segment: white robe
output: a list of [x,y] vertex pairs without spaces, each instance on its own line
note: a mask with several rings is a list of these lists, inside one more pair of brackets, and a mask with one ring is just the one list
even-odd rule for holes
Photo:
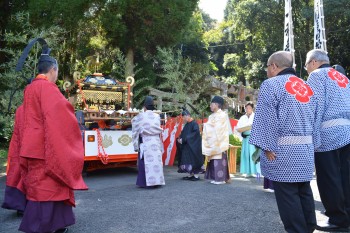
[[[163,170],[162,155],[164,150],[162,142],[160,136],[162,132],[162,128],[160,126],[160,115],[153,112],[148,110],[148,111],[139,114],[132,119],[132,135],[133,143],[135,151],[140,151],[140,158],[144,158],[146,182],[147,186],[161,185],[165,185],[164,175]],[[139,144],[139,139],[140,135],[142,138],[142,142],[143,143]]]
[[215,159],[222,159],[222,152],[228,151],[229,145],[229,124],[227,114],[220,109],[216,112],[211,114],[208,119],[208,122],[204,124],[203,132],[202,137],[202,153],[207,156],[208,160]]
[[237,129],[248,126],[252,126],[255,114],[254,112],[250,115],[249,119],[248,116],[246,114],[240,117],[240,118],[237,124],[236,129]]

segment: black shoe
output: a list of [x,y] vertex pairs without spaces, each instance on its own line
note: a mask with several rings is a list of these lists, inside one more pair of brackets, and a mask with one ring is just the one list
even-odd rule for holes
[[68,232],[68,228],[63,228],[61,229],[57,230],[53,233],[67,233]]
[[193,176],[187,176],[185,177],[181,178],[184,180],[191,180]]
[[199,181],[201,179],[199,177],[195,178],[197,177],[193,176],[189,179],[192,181]]
[[316,226],[316,230],[318,230],[328,232],[349,232],[349,228],[347,227],[341,227],[327,222],[325,223],[319,224]]

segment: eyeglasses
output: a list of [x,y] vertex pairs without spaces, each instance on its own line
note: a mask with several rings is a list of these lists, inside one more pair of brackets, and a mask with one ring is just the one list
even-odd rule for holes
[[[313,60],[311,60],[305,64],[304,68],[307,72],[307,67],[310,62],[314,61]],[[314,60],[316,62],[318,61]]]

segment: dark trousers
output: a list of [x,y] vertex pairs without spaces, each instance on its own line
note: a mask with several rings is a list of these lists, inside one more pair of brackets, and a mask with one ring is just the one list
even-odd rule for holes
[[315,153],[315,163],[316,167],[317,183],[321,199],[326,211],[326,214],[329,218],[330,223],[343,227],[348,227],[350,224],[350,157],[350,144],[336,150],[324,152],[319,152]]
[[273,184],[277,203],[281,219],[284,225],[285,230],[289,233],[304,233],[313,232],[316,226],[316,222],[315,207],[312,190],[311,189],[310,182],[300,182],[294,183],[278,182],[274,181]]

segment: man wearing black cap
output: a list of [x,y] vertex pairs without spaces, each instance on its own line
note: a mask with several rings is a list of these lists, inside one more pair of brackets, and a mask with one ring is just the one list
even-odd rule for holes
[[179,162],[179,168],[178,173],[189,173],[190,175],[183,178],[185,180],[198,181],[200,179],[198,174],[204,171],[203,166],[204,161],[202,153],[201,143],[201,139],[199,127],[196,121],[194,121],[190,114],[189,110],[183,109],[182,115],[185,125],[177,141],[177,150]]
[[72,105],[66,100],[57,87],[55,83],[58,76],[58,65],[56,60],[47,54],[42,54],[39,60],[38,68],[39,73],[29,86],[27,86],[24,96],[23,107],[23,126],[20,155],[20,166],[22,182],[18,186],[25,194],[28,201],[25,209],[24,214],[19,230],[26,232],[68,232],[66,227],[75,223],[75,219],[72,207],[75,206],[75,202],[73,190],[81,190],[88,189],[81,176],[84,160],[84,150],[79,127]]
[[208,162],[205,175],[205,179],[210,179],[212,184],[225,184],[230,178],[228,170],[227,153],[229,146],[229,134],[228,117],[226,113],[222,109],[224,102],[223,98],[219,96],[214,96],[210,104],[210,108],[213,113],[208,117],[208,122],[204,124],[202,140],[202,150],[203,154],[207,157]]
[[337,65],[333,65],[332,68],[333,68],[344,75],[346,75],[346,72],[344,68],[340,65],[336,64]]
[[160,136],[162,132],[162,128],[160,126],[160,115],[153,112],[154,108],[153,98],[150,96],[146,96],[144,104],[143,112],[139,114],[132,119],[132,137],[134,149],[136,151],[138,151],[138,174],[137,178],[136,185],[143,188],[154,187],[160,186],[165,184],[163,169],[162,156],[164,148]]

